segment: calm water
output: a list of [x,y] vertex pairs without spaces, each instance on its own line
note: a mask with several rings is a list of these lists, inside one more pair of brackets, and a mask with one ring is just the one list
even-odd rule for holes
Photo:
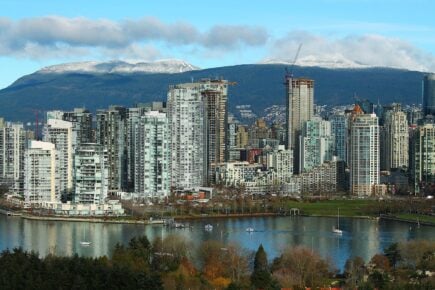
[[[176,233],[183,236],[197,246],[202,241],[211,239],[223,241],[224,243],[237,242],[246,249],[255,250],[262,243],[270,259],[276,257],[287,246],[303,245],[313,249],[325,257],[330,257],[338,268],[342,269],[346,260],[353,256],[361,256],[367,261],[374,255],[393,242],[415,239],[424,239],[435,240],[435,227],[422,226],[418,228],[405,223],[389,221],[378,221],[362,219],[340,219],[340,228],[344,231],[341,237],[331,232],[336,222],[335,218],[305,217],[265,217],[209,220],[201,221],[191,221],[192,229],[175,229],[167,228],[157,225],[132,225],[74,222],[61,222],[33,221],[0,215],[0,250],[17,247],[39,252],[42,256],[52,252],[58,255],[71,255],[75,253],[87,256],[95,256],[110,255],[111,251],[116,243],[127,243],[133,236],[147,235],[150,240],[154,238]],[[82,239],[92,241],[92,246],[88,247],[79,246]],[[207,233],[203,226],[209,223],[213,225],[213,231]],[[246,232],[246,227],[253,227],[256,231],[252,233]]]

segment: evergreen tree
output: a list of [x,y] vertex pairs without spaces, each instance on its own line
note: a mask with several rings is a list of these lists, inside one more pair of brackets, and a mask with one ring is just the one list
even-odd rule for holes
[[261,243],[255,255],[254,264],[254,268],[253,272],[251,276],[251,282],[253,286],[257,289],[269,289],[272,284],[272,277],[268,266],[267,255]]

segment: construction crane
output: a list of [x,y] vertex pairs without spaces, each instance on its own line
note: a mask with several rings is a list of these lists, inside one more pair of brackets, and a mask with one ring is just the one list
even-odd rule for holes
[[286,70],[286,80],[287,78],[291,78],[293,77],[293,73],[294,67],[299,55],[302,45],[302,43],[300,43],[297,50],[293,61],[290,68],[290,72],[287,67],[285,70]]

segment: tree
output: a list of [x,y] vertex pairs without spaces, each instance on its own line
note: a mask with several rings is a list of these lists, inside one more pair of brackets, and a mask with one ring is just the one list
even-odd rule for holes
[[167,272],[176,270],[179,266],[183,258],[186,258],[188,255],[188,246],[186,240],[180,236],[174,235],[168,235],[163,241],[161,238],[157,238],[153,241],[152,250],[153,253],[152,258],[152,268],[157,271]]
[[357,256],[356,257],[350,258],[346,261],[344,270],[344,274],[346,278],[346,286],[350,289],[354,289],[356,288],[363,283],[364,277],[366,270],[364,261],[361,257]]
[[384,253],[385,255],[388,259],[391,266],[395,269],[397,264],[400,260],[401,259],[399,250],[398,243],[394,243],[387,247],[388,248],[384,249]]
[[255,255],[254,262],[254,267],[253,272],[251,276],[251,282],[254,287],[258,289],[269,289],[272,283],[272,277],[268,266],[267,255],[261,243]]
[[371,264],[373,268],[385,273],[388,273],[390,270],[390,264],[388,259],[386,256],[379,254],[377,254],[373,256],[370,262],[370,266]]
[[332,266],[326,261],[321,258],[318,254],[307,248],[303,247],[297,247],[293,248],[287,248],[280,257],[274,264],[273,268],[274,270],[273,274],[283,287],[292,287],[298,289],[304,289],[307,287],[315,288],[327,285],[327,280],[333,271]]

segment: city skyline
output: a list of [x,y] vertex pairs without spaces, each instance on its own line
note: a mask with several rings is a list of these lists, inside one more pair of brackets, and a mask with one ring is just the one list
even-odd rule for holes
[[256,63],[271,60],[292,60],[300,43],[304,44],[299,57],[301,63],[335,61],[353,65],[358,64],[395,67],[425,71],[435,71],[435,44],[432,40],[435,35],[434,21],[430,14],[435,8],[431,1],[384,1],[380,3],[368,0],[353,1],[325,0],[308,3],[277,2],[273,4],[259,1],[239,1],[235,3],[223,1],[213,7],[213,14],[205,2],[194,1],[180,6],[166,0],[155,3],[144,3],[132,0],[127,5],[114,0],[105,3],[78,1],[71,3],[54,3],[50,1],[5,1],[2,6],[4,13],[0,19],[0,65],[1,69],[0,88],[6,87],[19,77],[50,65],[69,62],[92,60],[105,61],[116,59],[135,61],[149,61],[172,58],[184,60],[201,68],[206,68],[247,63]]

